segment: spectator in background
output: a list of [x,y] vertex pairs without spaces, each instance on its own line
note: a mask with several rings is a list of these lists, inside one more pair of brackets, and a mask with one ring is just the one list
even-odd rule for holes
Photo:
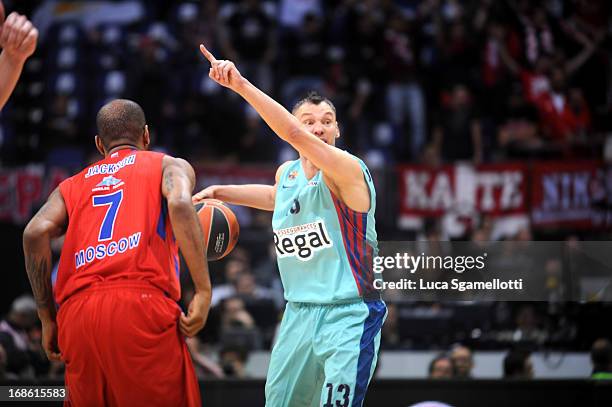
[[186,338],[186,342],[193,360],[198,379],[202,379],[210,377],[221,378],[225,376],[221,366],[204,353],[204,347],[197,335],[190,338]]
[[542,322],[541,317],[533,304],[525,304],[520,306],[516,312],[515,319],[516,328],[514,332],[514,337],[524,341],[539,341],[546,335],[545,330],[541,328]]
[[0,0],[0,48],[2,48],[2,53],[0,53],[0,111],[3,108],[14,88],[21,74],[26,59],[32,55],[35,50],[38,37],[38,31],[26,17],[15,12],[11,13],[4,22],[4,8]]
[[322,0],[280,0],[280,23],[283,30],[287,31],[298,30],[307,15],[312,15],[321,18],[323,17]]
[[429,366],[428,373],[428,377],[431,379],[450,379],[455,377],[455,366],[452,358],[446,354],[442,354],[435,357],[431,362]]
[[521,349],[512,349],[505,357],[503,363],[503,377],[506,379],[533,379],[533,363],[531,359],[531,352]]
[[13,373],[9,372],[7,372],[7,362],[8,358],[7,353],[3,346],[0,343],[0,380],[14,380],[18,379],[18,376]]
[[455,345],[451,350],[451,358],[454,364],[457,378],[466,379],[472,378],[472,370],[474,366],[472,351],[468,347],[461,345]]
[[612,380],[612,343],[607,339],[602,338],[596,340],[591,347],[591,360],[593,367],[591,378],[598,380]]
[[245,260],[233,256],[226,261],[224,272],[225,281],[223,284],[217,285],[213,288],[211,307],[218,305],[220,301],[221,301],[236,294],[236,283],[240,274],[243,273],[250,272],[249,265]]
[[248,360],[248,350],[239,345],[235,345],[230,343],[231,344],[224,345],[220,351],[219,356],[219,362],[223,370],[225,377],[242,379],[247,377],[246,368],[246,364]]
[[552,142],[558,144],[567,150],[579,135],[584,135],[590,127],[591,121],[590,111],[579,88],[575,88],[568,92],[567,85],[566,74],[563,68],[556,67],[551,69],[550,74],[551,92],[543,95],[539,98],[536,104],[539,109],[542,127],[544,132]]
[[30,364],[29,346],[30,342],[27,332],[37,323],[37,310],[35,300],[29,295],[22,295],[14,300],[11,306],[11,310],[6,318],[0,322],[0,345],[4,348],[7,358],[7,362],[6,371],[19,376],[33,376],[34,373]]
[[[551,80],[557,80],[557,86],[559,90],[564,84],[565,76],[571,76],[583,66],[597,49],[597,45],[604,37],[600,34],[594,42],[588,37],[580,32],[572,31],[573,39],[582,45],[582,50],[572,58],[567,60],[562,57],[556,62],[551,54],[540,54],[534,59],[532,68],[521,65],[508,49],[503,38],[503,32],[498,32],[496,38],[499,55],[508,70],[514,75],[520,78],[523,88],[523,92],[527,101],[532,104],[539,105],[541,99],[551,92]],[[560,71],[552,79],[550,76],[553,65]],[[562,78],[558,77],[559,73],[564,74]]]
[[269,7],[260,0],[243,0],[236,4],[225,5],[225,13],[222,9],[221,15],[222,23],[220,27],[222,51],[227,58],[235,62],[246,76],[253,79],[254,83],[266,93],[271,92],[273,83],[272,70],[272,64],[275,54],[275,32],[274,7]]
[[[425,101],[424,95],[418,74],[418,68],[419,50],[416,43],[417,37],[405,17],[398,13],[391,15],[384,36],[384,46],[387,76],[389,82],[387,87],[386,104],[389,119],[399,137],[396,137],[396,145],[400,149],[404,148],[407,152],[406,156],[413,159],[419,156],[425,141],[426,134]],[[408,137],[403,137],[407,129]],[[408,139],[406,148],[404,139]],[[405,118],[409,119],[407,124]]]
[[443,35],[439,38],[440,42],[441,60],[442,75],[441,80],[445,86],[455,83],[459,83],[472,84],[477,77],[478,73],[478,67],[477,63],[479,59],[478,51],[473,40],[469,36],[468,27],[464,21],[458,19],[445,28]]
[[476,164],[481,162],[483,157],[481,126],[479,118],[473,106],[470,91],[464,84],[455,84],[450,94],[448,102],[439,115],[433,131],[433,147],[445,162],[451,162],[459,160],[471,160]]
[[[518,11],[517,16],[519,21],[522,26],[522,39],[523,37],[522,47],[524,51],[523,56],[526,61],[531,64],[535,62],[541,54],[545,54],[552,55],[555,50],[555,36],[552,28],[548,20],[548,16],[545,8],[540,6],[532,7],[523,7],[524,12]],[[515,3],[512,0],[510,4]]]
[[165,22],[153,22],[148,28],[146,34],[140,37],[140,41],[133,58],[130,62],[127,78],[129,85],[125,87],[123,94],[131,94],[136,102],[140,104],[150,119],[149,126],[158,148],[171,146],[171,139],[176,135],[167,133],[173,133],[174,129],[169,129],[164,133],[165,122],[169,120],[165,105],[175,103],[169,100],[173,93],[173,77],[170,62],[174,57],[179,43],[171,34]]
[[259,300],[273,300],[274,297],[270,290],[264,287],[257,285],[254,274],[250,272],[244,272],[239,274],[236,280],[235,290],[235,294],[241,298],[246,302],[253,302]]
[[290,32],[285,38],[283,48],[286,53],[285,58],[286,78],[282,90],[282,97],[285,105],[292,106],[301,95],[311,90],[322,92],[323,78],[326,73],[326,61],[327,57],[326,38],[322,18],[314,14],[310,13],[305,15],[301,25],[298,30]]
[[373,146],[374,123],[387,115],[384,106],[384,94],[386,85],[383,34],[385,19],[378,4],[374,4],[366,2],[356,2],[347,6],[342,23],[338,28],[339,41],[342,45],[334,49],[335,60],[330,69],[330,74],[327,78],[327,87],[339,110],[339,115],[347,117],[344,144],[351,150],[359,151],[363,154]]
[[523,158],[535,155],[539,153],[543,146],[543,141],[540,135],[538,121],[538,113],[536,108],[526,103],[520,88],[515,88],[510,95],[505,111],[505,117],[498,127],[497,142],[498,151],[504,159]]
[[276,252],[274,242],[270,242],[268,246],[266,254],[267,254],[261,262],[257,266],[254,270],[255,277],[257,283],[263,286],[269,287],[273,287],[275,282],[278,278],[278,267],[276,261]]
[[387,303],[387,318],[382,328],[381,343],[381,348],[386,349],[390,349],[399,348],[400,346],[399,321],[398,308],[397,304],[393,303]]
[[253,318],[246,309],[244,302],[240,297],[231,297],[225,299],[221,304],[221,316],[220,339],[221,343],[230,343],[238,344],[250,350],[255,349],[260,349],[262,345],[262,339],[261,334],[255,323]]

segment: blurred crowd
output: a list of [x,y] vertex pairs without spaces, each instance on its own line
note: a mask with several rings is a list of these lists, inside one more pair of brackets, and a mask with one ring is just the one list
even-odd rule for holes
[[431,164],[461,160],[484,162],[526,157],[602,157],[605,135],[612,127],[609,119],[612,102],[610,67],[609,3],[603,0],[498,1],[484,0],[336,0],[146,1],[108,2],[106,17],[89,18],[86,7],[78,17],[63,16],[47,1],[7,2],[7,7],[27,8],[41,30],[41,44],[29,63],[16,93],[1,118],[2,140],[0,157],[4,165],[26,164],[33,161],[79,167],[93,150],[94,114],[110,98],[129,97],[143,105],[157,146],[195,161],[275,162],[294,154],[276,141],[255,113],[230,92],[214,85],[207,76],[208,69],[196,47],[203,42],[219,57],[234,60],[244,75],[288,107],[309,89],[318,90],[337,103],[343,146],[376,165],[419,160]]
[[[275,324],[271,325],[272,330],[268,331],[264,327],[256,325],[250,312],[256,300],[265,298],[242,293],[228,297],[219,304],[211,316],[218,312],[220,321],[214,322],[212,330],[217,330],[217,335],[226,336],[218,346],[212,346],[199,336],[187,340],[199,378],[249,378],[247,366],[250,352],[257,349],[261,342],[272,338]],[[8,314],[0,321],[0,380],[62,379],[65,367],[62,362],[49,362],[41,346],[41,329],[36,316],[36,305],[34,299],[27,294],[15,299]],[[430,379],[459,379],[466,380],[474,378],[475,361],[472,348],[462,343],[454,343],[431,360],[427,372],[421,373]],[[537,378],[531,356],[536,349],[522,344],[517,344],[507,348],[501,367],[503,379],[528,379]],[[590,377],[595,380],[612,380],[612,344],[609,339],[598,338],[590,346],[590,356],[592,368]],[[383,343],[392,339],[388,324],[383,333]],[[389,310],[389,318],[393,319],[394,307]],[[210,326],[206,326],[206,335],[210,335]]]

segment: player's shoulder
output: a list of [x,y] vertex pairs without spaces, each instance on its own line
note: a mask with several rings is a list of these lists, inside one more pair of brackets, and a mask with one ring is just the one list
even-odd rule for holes
[[361,168],[362,172],[365,168],[366,171],[368,169],[367,164],[359,157],[345,150],[342,150],[342,153],[354,160],[354,161],[358,163]]
[[174,165],[177,166],[184,168],[192,168],[191,164],[186,160],[182,158],[168,155],[164,155],[163,160],[164,166]]
[[275,178],[277,182],[281,179],[280,178],[285,170],[297,161],[295,160],[291,160],[285,162],[278,167],[276,173]]
[[168,155],[164,155],[162,159],[162,173],[171,168],[175,169],[186,174],[190,176],[195,176],[195,172],[193,166],[186,160],[182,158]]

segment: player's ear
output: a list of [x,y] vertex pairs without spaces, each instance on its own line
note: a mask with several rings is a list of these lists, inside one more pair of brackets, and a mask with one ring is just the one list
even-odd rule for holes
[[100,153],[102,156],[106,156],[105,151],[103,143],[101,139],[97,134],[95,137],[95,144],[97,149]]
[[335,137],[338,138],[340,137],[340,131],[338,123],[336,121],[335,127],[336,125],[336,133]]
[[150,134],[148,129],[148,125],[145,125],[143,135],[143,145],[145,150],[147,150],[149,145],[150,145]]

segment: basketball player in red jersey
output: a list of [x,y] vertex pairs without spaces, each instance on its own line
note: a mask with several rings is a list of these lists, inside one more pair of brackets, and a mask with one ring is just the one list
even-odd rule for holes
[[[49,359],[66,361],[67,406],[201,406],[199,387],[183,335],[193,336],[204,326],[210,305],[211,289],[201,229],[191,198],[196,176],[186,161],[146,150],[150,140],[143,110],[136,103],[126,100],[115,100],[102,107],[97,116],[98,134],[95,139],[96,147],[105,158],[61,183],[24,230],[24,247],[27,273],[36,299],[43,330],[43,345]],[[189,268],[196,290],[187,315],[182,314],[176,302],[180,299],[178,244]],[[66,235],[54,289],[52,289],[50,239],[60,235],[65,231]]]

